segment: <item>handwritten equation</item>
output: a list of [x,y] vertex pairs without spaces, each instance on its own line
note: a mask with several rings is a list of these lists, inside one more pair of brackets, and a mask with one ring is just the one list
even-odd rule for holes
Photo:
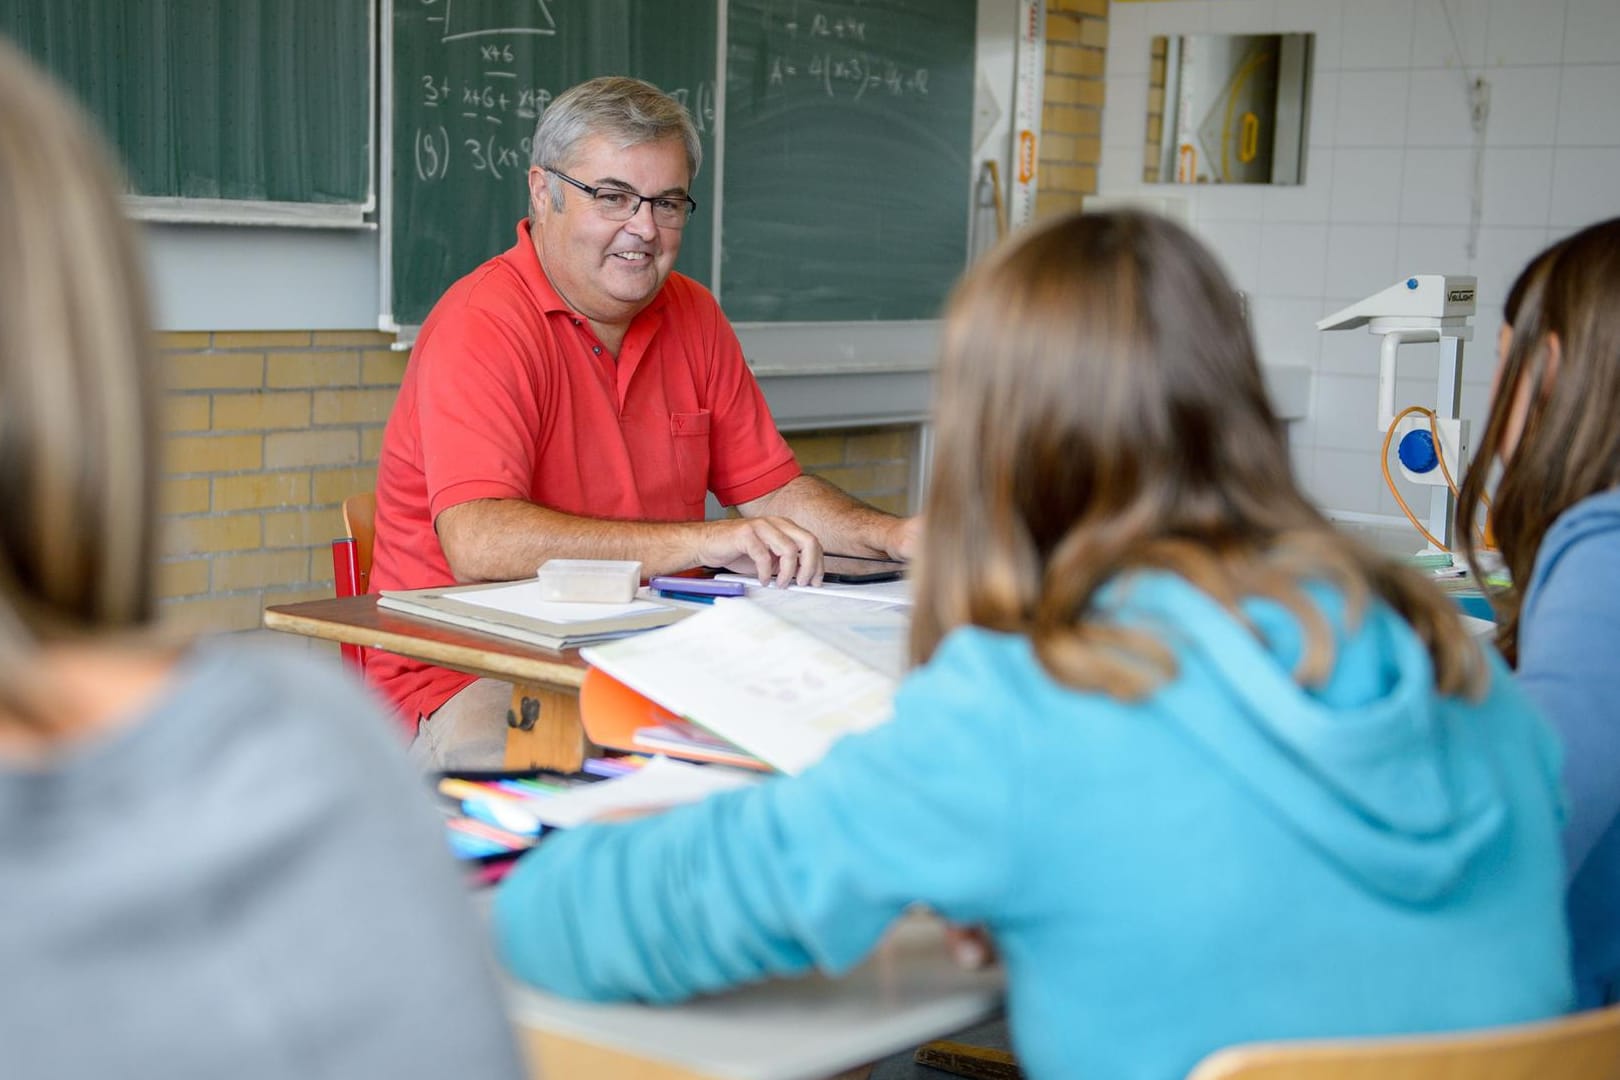
[[929,75],[927,67],[904,65],[882,55],[869,40],[869,21],[851,16],[832,14],[823,10],[810,10],[807,19],[799,18],[797,4],[794,15],[776,23],[766,14],[768,36],[775,48],[768,61],[767,87],[786,90],[791,86],[815,86],[830,99],[845,96],[858,101],[870,94],[885,94],[893,98],[927,96]]
[[[412,138],[414,166],[419,181],[437,181],[463,170],[499,181],[528,169],[535,125],[558,92],[551,87],[525,83],[519,53],[510,42],[488,39],[472,42],[462,39],[446,45],[447,51],[475,49],[480,71],[475,77],[454,79],[443,73],[418,74],[413,104],[421,110]],[[715,83],[711,80],[667,91],[688,110],[700,135],[713,129],[716,118]]]

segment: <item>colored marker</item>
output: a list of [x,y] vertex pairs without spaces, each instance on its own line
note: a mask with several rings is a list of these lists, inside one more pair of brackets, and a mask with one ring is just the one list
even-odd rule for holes
[[667,595],[679,595],[683,598],[705,596],[743,596],[746,591],[746,585],[739,581],[725,581],[703,578],[672,576],[659,576],[651,579],[649,585]]

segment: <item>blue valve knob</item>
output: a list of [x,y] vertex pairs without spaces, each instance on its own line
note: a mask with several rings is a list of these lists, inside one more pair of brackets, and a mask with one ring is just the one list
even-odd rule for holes
[[1397,455],[1400,462],[1407,470],[1419,474],[1427,473],[1435,469],[1439,462],[1434,440],[1430,430],[1418,429],[1409,432],[1402,437],[1398,445]]

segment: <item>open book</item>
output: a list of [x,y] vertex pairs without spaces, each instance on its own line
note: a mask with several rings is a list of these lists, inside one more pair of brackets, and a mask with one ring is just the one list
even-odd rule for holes
[[541,598],[541,583],[533,578],[515,582],[405,590],[383,590],[379,596],[378,607],[554,649],[607,640],[641,630],[668,625],[688,615],[690,608],[639,598],[623,604],[548,601]]
[[[580,696],[583,722],[592,741],[605,745],[741,764],[751,758],[783,773],[796,774],[820,759],[840,736],[873,727],[888,719],[900,671],[887,669],[905,635],[906,612],[839,600],[807,617],[799,604],[762,603],[753,598],[724,599],[677,624],[630,639],[587,647],[581,654],[593,665]],[[683,725],[695,725],[717,739],[693,738]]]

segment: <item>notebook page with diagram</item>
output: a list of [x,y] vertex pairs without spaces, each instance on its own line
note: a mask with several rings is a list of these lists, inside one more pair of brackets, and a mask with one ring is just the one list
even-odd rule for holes
[[879,725],[889,718],[898,677],[879,670],[814,633],[747,599],[724,600],[671,626],[607,644],[588,647],[581,653],[589,663],[671,712],[697,724],[783,773],[796,774],[820,759],[840,736]]

